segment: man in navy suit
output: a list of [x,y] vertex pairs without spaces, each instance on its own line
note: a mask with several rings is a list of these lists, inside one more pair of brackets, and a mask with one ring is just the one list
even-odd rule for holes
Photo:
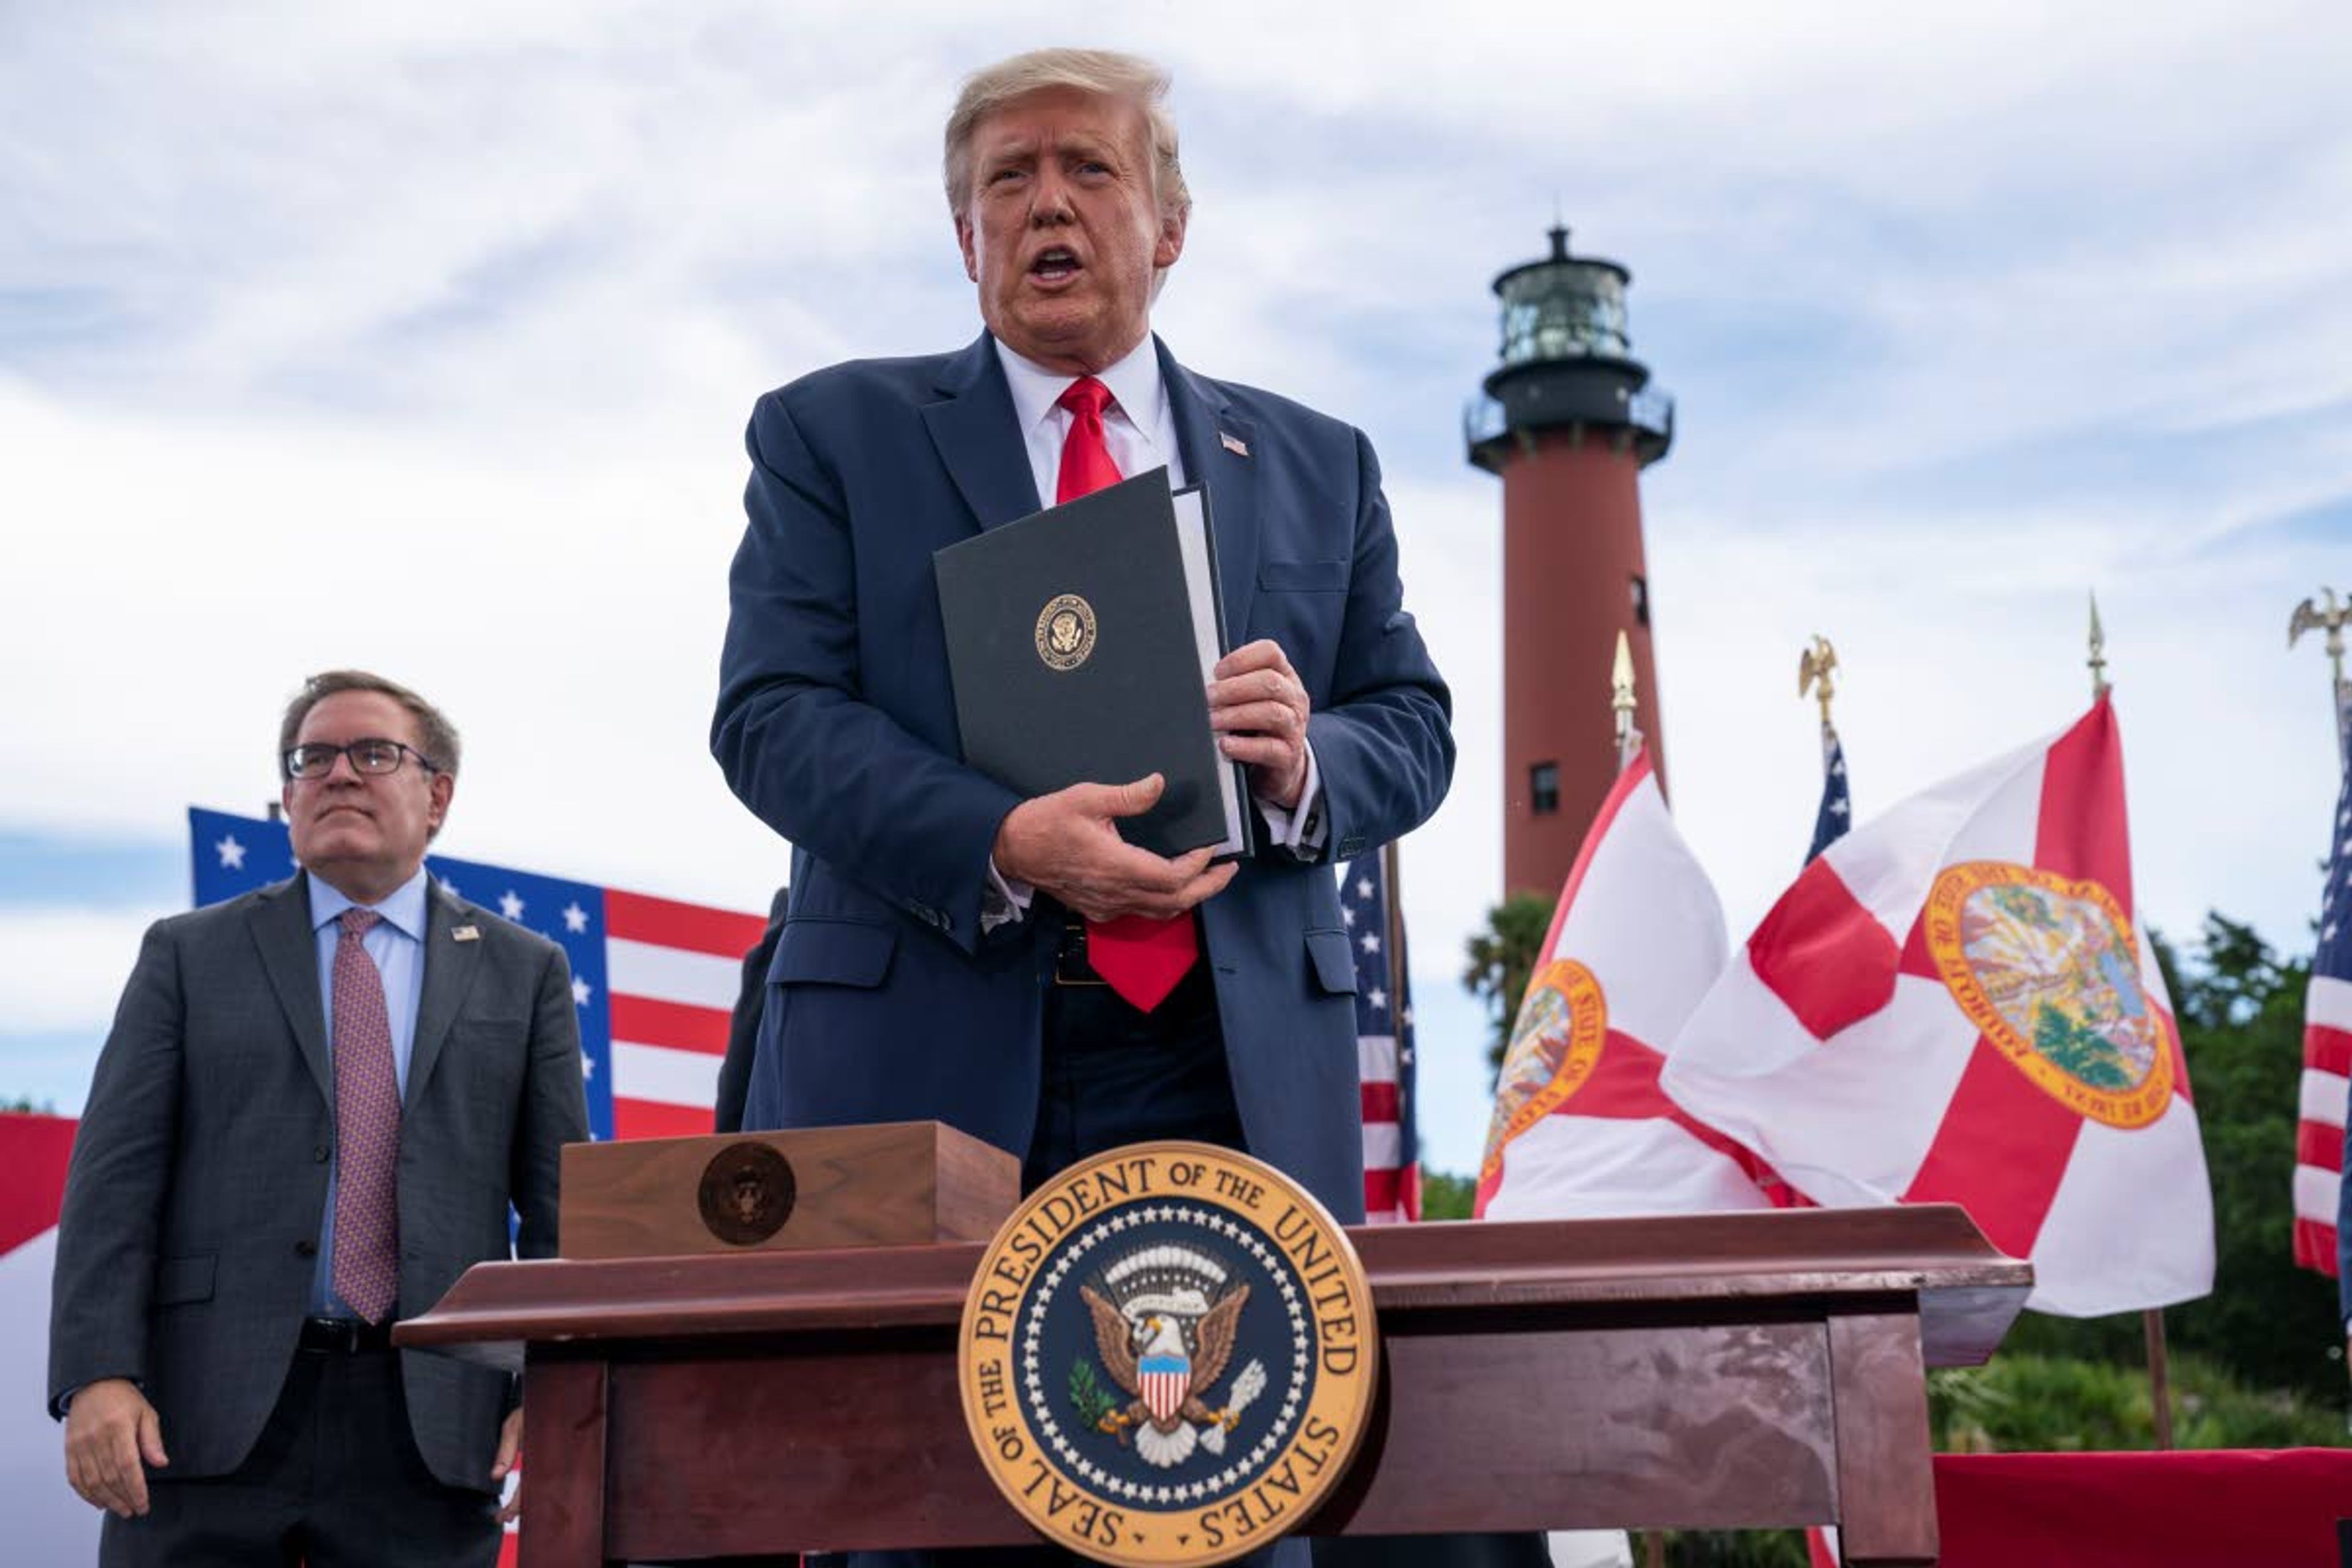
[[[1394,540],[1371,449],[1360,431],[1277,396],[1191,373],[1150,331],[1150,301],[1183,248],[1189,208],[1159,68],[1127,56],[1052,49],[1013,58],[971,77],[946,129],[946,179],[955,230],[987,331],[954,354],[835,365],[761,397],[749,426],[748,529],[736,561],[712,747],[738,796],[794,847],[789,908],[773,959],[744,1125],[790,1126],[937,1118],[1024,1156],[1029,1183],[1077,1158],[1146,1137],[1195,1137],[1245,1149],[1298,1177],[1344,1222],[1363,1216],[1353,964],[1329,867],[1413,828],[1438,806],[1451,777],[1450,697],[1402,599]],[[1255,857],[1213,867],[1206,849],[1167,859],[1123,843],[1117,822],[1149,807],[1160,779],[1101,780],[1028,800],[961,764],[931,552],[1107,480],[1161,466],[1211,492],[1227,622],[1239,642],[1209,685],[1212,724],[1256,796]]]

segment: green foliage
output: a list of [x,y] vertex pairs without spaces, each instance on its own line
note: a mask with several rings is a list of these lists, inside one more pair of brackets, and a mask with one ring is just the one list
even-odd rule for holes
[[1475,1181],[1469,1177],[1444,1173],[1424,1172],[1422,1177],[1422,1218],[1426,1221],[1470,1219],[1475,1195]]
[[54,1103],[47,1101],[36,1102],[28,1097],[20,1096],[0,1101],[0,1113],[12,1113],[53,1116],[57,1113]]
[[[1929,1373],[1930,1417],[1937,1449],[1951,1452],[2052,1452],[2153,1447],[2152,1388],[2145,1367],[2002,1352],[1984,1367],[1941,1370]],[[2347,1437],[2343,1414],[2291,1391],[2252,1388],[2214,1362],[2197,1356],[2170,1359],[2175,1445],[2186,1448],[2343,1446]]]
[[1095,1427],[1118,1408],[1120,1403],[1099,1381],[1090,1362],[1081,1357],[1073,1363],[1069,1382],[1069,1397],[1087,1428]]
[[[1809,1568],[1809,1558],[1802,1531],[1663,1531],[1665,1543],[1664,1559],[1671,1568]],[[1643,1561],[1637,1546],[1635,1562]]]
[[1486,929],[1474,934],[1465,944],[1466,962],[1462,984],[1486,1006],[1492,1033],[1487,1057],[1491,1085],[1507,1047],[1514,1018],[1524,995],[1552,914],[1552,905],[1538,895],[1519,891],[1489,910]]
[[2036,1008],[2034,1046],[2049,1060],[2081,1081],[2095,1089],[2119,1090],[2131,1088],[2136,1080],[2130,1065],[2106,1037],[2095,1027],[2044,1002]]

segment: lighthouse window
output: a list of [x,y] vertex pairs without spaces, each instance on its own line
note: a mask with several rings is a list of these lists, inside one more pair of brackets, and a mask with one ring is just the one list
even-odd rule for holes
[[1630,579],[1631,609],[1636,625],[1645,628],[1650,625],[1649,602],[1645,577],[1640,574],[1633,574]]
[[1530,800],[1533,815],[1555,815],[1559,807],[1559,768],[1555,761],[1535,763],[1530,769]]

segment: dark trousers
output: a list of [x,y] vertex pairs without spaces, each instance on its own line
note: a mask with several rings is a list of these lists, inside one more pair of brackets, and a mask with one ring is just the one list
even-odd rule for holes
[[151,1512],[128,1521],[108,1514],[101,1526],[100,1568],[249,1568],[275,1564],[326,1568],[491,1567],[500,1546],[495,1500],[488,1492],[446,1487],[427,1470],[412,1438],[396,1352],[373,1349],[351,1354],[298,1353],[262,1435],[243,1464],[226,1477],[176,1481],[166,1470],[150,1473]]

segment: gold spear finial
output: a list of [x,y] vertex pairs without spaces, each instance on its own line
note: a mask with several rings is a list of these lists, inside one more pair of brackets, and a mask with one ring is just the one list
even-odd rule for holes
[[2289,646],[2291,650],[2305,631],[2326,632],[2325,648],[2330,658],[2333,680],[2332,690],[2338,717],[2338,748],[2352,756],[2352,685],[2347,682],[2344,666],[2346,648],[2345,628],[2352,620],[2352,599],[2340,603],[2334,590],[2322,587],[2317,595],[2303,600],[2290,616]]
[[2305,631],[2323,631],[2327,635],[2324,647],[2331,660],[2334,681],[2339,689],[2344,686],[2345,627],[2352,619],[2352,600],[2340,604],[2334,590],[2323,587],[2315,596],[2304,599],[2292,613],[2289,629],[2289,647],[2291,650]]
[[1627,634],[1621,629],[1616,643],[1612,673],[1612,703],[1621,769],[1629,763],[1641,743],[1640,734],[1633,725],[1636,702],[1634,673]]
[[1801,652],[1799,688],[1801,699],[1815,689],[1824,731],[1832,729],[1832,704],[1835,689],[1833,675],[1840,667],[1834,647],[1825,637],[1815,633],[1809,647]]
[[2105,676],[2106,660],[2104,656],[2105,638],[2094,590],[2089,599],[2088,667],[2091,670],[2094,701],[2103,699],[2111,689]]

